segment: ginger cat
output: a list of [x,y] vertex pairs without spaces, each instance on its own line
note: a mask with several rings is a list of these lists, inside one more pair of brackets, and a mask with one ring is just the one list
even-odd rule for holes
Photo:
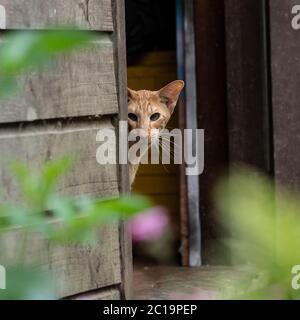
[[[145,90],[135,91],[128,88],[128,120],[129,130],[137,129],[136,130],[141,138],[148,138],[149,143],[149,147],[152,142],[157,136],[157,130],[154,132],[151,130],[156,129],[160,130],[165,129],[174,111],[181,92],[184,87],[184,82],[180,80],[176,80],[157,91],[151,91]],[[130,183],[133,184],[139,165],[129,164]]]

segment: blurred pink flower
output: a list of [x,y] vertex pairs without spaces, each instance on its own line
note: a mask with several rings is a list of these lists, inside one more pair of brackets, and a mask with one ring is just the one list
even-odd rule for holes
[[160,238],[165,231],[169,223],[168,212],[164,207],[155,207],[148,210],[133,219],[129,224],[129,229],[131,232],[133,241],[137,242],[148,241],[154,241]]

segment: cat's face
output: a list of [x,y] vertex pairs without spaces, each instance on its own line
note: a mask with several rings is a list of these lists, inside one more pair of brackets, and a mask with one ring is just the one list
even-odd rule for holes
[[174,110],[181,92],[184,87],[184,82],[180,80],[172,82],[160,90],[158,91],[149,91],[145,90],[135,91],[128,88],[128,122],[130,130],[137,129],[137,130],[142,138],[148,138],[150,143],[151,139],[156,139],[157,130],[151,131],[154,129],[160,130],[165,128]]

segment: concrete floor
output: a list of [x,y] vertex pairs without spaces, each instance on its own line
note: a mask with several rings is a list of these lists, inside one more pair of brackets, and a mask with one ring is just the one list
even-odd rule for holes
[[[151,300],[174,300],[179,299],[206,300],[222,298],[226,297],[227,291],[231,288],[235,288],[239,279],[249,277],[249,270],[244,268],[220,267],[210,267],[212,266],[197,268],[173,267],[152,267],[136,267],[134,273],[134,299]],[[251,277],[251,282],[254,276],[252,272]]]

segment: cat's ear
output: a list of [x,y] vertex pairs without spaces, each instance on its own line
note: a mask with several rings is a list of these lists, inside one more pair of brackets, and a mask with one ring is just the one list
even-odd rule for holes
[[128,91],[127,95],[128,93],[128,103],[130,100],[134,100],[137,94],[136,91],[133,90],[129,88],[127,88],[127,93]]
[[171,113],[173,113],[181,92],[183,89],[185,85],[184,81],[180,80],[177,80],[170,83],[158,91],[159,96],[162,102],[166,104],[170,110]]

